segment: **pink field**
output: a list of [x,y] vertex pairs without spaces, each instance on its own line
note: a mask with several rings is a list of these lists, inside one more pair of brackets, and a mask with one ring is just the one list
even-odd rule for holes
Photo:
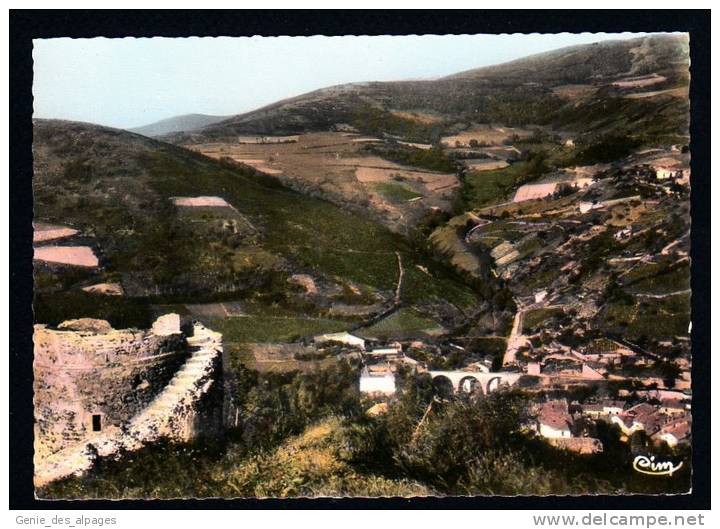
[[82,288],[83,291],[90,293],[103,295],[116,296],[122,296],[124,293],[122,286],[118,283],[97,283],[99,284],[92,285]]
[[343,166],[359,168],[392,169],[400,170],[404,169],[401,165],[383,159],[378,157],[370,156],[366,157],[350,157],[332,158],[328,161],[323,163],[324,165]]
[[524,185],[517,189],[513,202],[518,202],[543,198],[554,193],[558,183],[548,183],[546,184],[538,184]]
[[451,174],[424,174],[422,180],[428,190],[433,192],[454,187],[459,185],[459,182],[455,176]]
[[33,242],[40,242],[63,238],[72,236],[78,233],[78,230],[58,225],[49,225],[37,223],[38,224],[33,224],[34,229],[33,238]]
[[368,167],[357,167],[355,174],[358,181],[365,183],[384,182],[390,180],[393,174],[398,174],[401,172],[396,169]]
[[91,248],[87,246],[43,246],[34,249],[34,260],[45,262],[86,267],[97,267],[99,263],[97,258]]
[[630,88],[650,86],[664,81],[666,80],[666,78],[657,74],[653,74],[648,76],[640,77],[629,78],[614,82],[612,85],[621,88]]
[[653,97],[661,95],[667,95],[675,97],[688,97],[688,91],[687,87],[681,87],[679,88],[670,89],[655,91],[644,92],[636,93],[632,93],[624,95],[623,97],[629,99],[639,99]]
[[502,127],[478,126],[474,128],[454,135],[442,137],[441,141],[445,146],[453,148],[456,147],[468,147],[473,139],[483,144],[490,145],[499,145],[505,140],[516,134],[521,138],[530,136],[532,131],[518,128]]
[[290,136],[242,136],[238,138],[238,144],[269,144],[292,143],[296,143],[299,139],[299,135],[294,135]]
[[176,206],[181,207],[232,207],[223,198],[215,196],[201,196],[197,197],[176,197],[173,199]]

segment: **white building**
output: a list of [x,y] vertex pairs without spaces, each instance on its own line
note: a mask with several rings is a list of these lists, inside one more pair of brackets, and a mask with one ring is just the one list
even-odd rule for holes
[[360,392],[363,393],[375,395],[392,395],[396,392],[395,379],[393,374],[389,372],[383,375],[371,375],[364,371],[360,378]]

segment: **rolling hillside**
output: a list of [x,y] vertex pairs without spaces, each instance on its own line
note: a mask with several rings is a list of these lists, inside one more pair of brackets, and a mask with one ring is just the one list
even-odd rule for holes
[[[109,317],[114,323],[137,324],[138,305],[250,299],[259,317],[273,303],[272,315],[282,309],[289,318],[282,330],[270,319],[266,322],[275,333],[293,328],[296,335],[347,328],[358,319],[323,320],[332,306],[341,302],[350,307],[385,306],[396,296],[399,264],[404,273],[400,302],[436,319],[428,324],[453,327],[475,312],[489,307],[464,280],[379,224],[326,202],[284,188],[274,180],[251,169],[226,164],[174,146],[123,131],[80,123],[40,120],[35,122],[35,221],[70,226],[80,232],[77,238],[92,246],[101,260],[98,269],[69,270],[51,266],[36,266],[36,318],[51,323],[78,316]],[[120,282],[127,296],[110,302],[80,291],[81,287],[98,282]],[[173,197],[198,197],[215,196],[227,201],[224,207],[186,207],[173,205]],[[308,295],[287,283],[293,275],[301,273],[310,276],[317,285],[318,295]],[[315,325],[309,331],[302,326]]]
[[[650,138],[687,135],[688,42],[686,36],[658,35],[629,40],[600,43],[562,49],[495,66],[468,71],[434,81],[417,81],[357,83],[327,88],[282,101],[251,112],[235,116],[192,133],[174,136],[174,142],[187,142],[217,140],[247,133],[270,134],[291,134],[332,129],[340,124],[350,124],[365,134],[392,134],[414,141],[436,141],[443,131],[467,128],[471,122],[483,123],[498,122],[511,126],[534,124],[575,131],[587,135],[613,130]],[[430,122],[410,116],[406,112],[431,113],[437,118]]]

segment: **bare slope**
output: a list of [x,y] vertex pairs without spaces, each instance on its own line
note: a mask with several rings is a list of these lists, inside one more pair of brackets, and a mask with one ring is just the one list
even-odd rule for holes
[[[129,324],[118,317],[124,308],[131,314],[136,314],[116,298],[110,305],[79,290],[91,282],[121,282],[128,301],[148,299],[158,304],[253,298],[254,302],[279,304],[292,314],[298,313],[306,320],[308,315],[323,315],[333,301],[370,304],[393,296],[398,272],[396,252],[402,253],[405,271],[403,303],[438,306],[442,318],[463,317],[447,303],[480,308],[478,296],[462,280],[412,247],[406,240],[362,216],[349,213],[328,202],[299,194],[256,172],[219,162],[188,150],[123,131],[80,123],[42,120],[35,122],[35,218],[39,221],[64,224],[78,230],[100,257],[100,267],[89,276],[83,271],[37,266],[36,291],[41,298],[35,313],[41,322],[61,321],[70,317],[91,316],[108,318],[115,324]],[[310,297],[289,285],[288,280],[295,273],[310,274],[329,294]],[[220,197],[230,204],[226,207],[177,207],[172,197]]]
[[[194,141],[195,136],[207,139],[229,138],[243,133],[288,134],[331,129],[339,124],[350,124],[365,133],[398,135],[413,141],[435,141],[444,129],[467,126],[469,120],[479,122],[500,122],[509,125],[541,124],[587,132],[612,128],[639,134],[662,135],[687,133],[687,100],[666,89],[688,86],[688,37],[672,35],[657,35],[630,40],[608,42],[562,49],[491,67],[472,70],[434,81],[418,81],[358,83],[327,88],[282,101],[248,113],[238,115],[206,127],[194,134],[178,136],[174,141]],[[414,119],[407,111],[432,112],[437,118],[431,121]],[[626,96],[649,90],[663,93],[647,98]],[[642,86],[648,76],[654,78],[650,85]],[[580,86],[574,92],[568,88]]]

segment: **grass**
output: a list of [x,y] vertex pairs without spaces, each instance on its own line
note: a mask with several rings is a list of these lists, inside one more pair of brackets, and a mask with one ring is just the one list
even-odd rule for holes
[[412,309],[403,308],[370,327],[355,333],[366,338],[371,338],[383,340],[400,339],[420,333],[435,333],[442,330],[437,322],[423,315]]
[[462,190],[462,198],[466,209],[471,209],[502,201],[509,195],[518,172],[517,163],[504,168],[495,170],[476,172],[469,172],[465,177],[464,184]]
[[685,290],[690,288],[690,274],[689,263],[685,262],[678,266],[666,266],[666,263],[644,263],[630,271],[623,276],[623,286],[626,291],[633,294],[645,294],[660,295]]
[[690,294],[682,294],[662,299],[652,299],[636,300],[632,304],[616,303],[609,304],[598,315],[595,320],[595,326],[604,331],[622,335],[632,340],[641,340],[651,338],[658,340],[670,339],[676,336],[683,336],[687,335],[690,318]]
[[337,362],[337,358],[332,356],[325,358],[309,360],[298,360],[294,358],[276,359],[269,361],[258,360],[253,352],[252,346],[246,343],[224,342],[224,350],[229,356],[231,369],[237,369],[241,366],[263,373],[290,373],[298,371],[305,372],[312,371],[325,368]]
[[389,200],[393,202],[406,202],[415,198],[422,197],[423,195],[401,184],[393,182],[382,182],[374,184],[375,190]]
[[558,317],[562,316],[564,312],[562,308],[543,308],[527,311],[523,317],[523,333],[533,334],[540,331],[548,322]]
[[349,427],[338,417],[330,417],[312,424],[299,434],[288,438],[277,447],[248,453],[241,446],[232,443],[226,448],[216,447],[209,443],[190,445],[163,444],[143,449],[118,461],[108,461],[93,469],[89,475],[81,478],[74,477],[52,484],[37,492],[41,498],[85,498],[136,499],[204,497],[238,498],[243,497],[274,497],[361,496],[365,497],[430,495],[434,492],[423,484],[407,479],[393,479],[358,468],[350,463],[345,456],[345,441]]
[[215,320],[210,323],[212,328],[223,334],[223,338],[229,342],[249,343],[254,342],[293,342],[303,338],[308,338],[318,334],[341,331],[348,328],[347,322],[324,318],[319,318],[280,316],[276,317],[270,316],[253,316],[249,317],[233,317]]
[[148,328],[153,321],[151,309],[147,300],[140,298],[127,298],[123,296],[107,296],[91,294],[81,291],[66,291],[47,294],[39,294],[35,296],[33,303],[33,309],[36,322],[55,325],[67,320],[86,317],[108,320],[114,328]]
[[[395,252],[401,253],[409,268],[419,264],[431,271],[432,279],[418,271],[408,273],[408,283],[415,286],[403,296],[412,302],[444,300],[463,305],[478,302],[478,294],[450,269],[437,264],[429,255],[372,220],[344,210],[333,204],[288,190],[271,179],[175,147],[137,139],[143,145],[132,145],[124,134],[79,124],[86,143],[76,150],[72,143],[78,131],[59,129],[45,123],[43,132],[57,148],[43,157],[57,166],[84,155],[83,179],[61,185],[49,175],[39,175],[35,180],[37,216],[51,221],[59,219],[95,234],[107,271],[133,280],[129,296],[154,296],[153,303],[181,302],[190,299],[197,302],[247,298],[254,292],[283,295],[288,285],[280,276],[300,268],[340,282],[352,281],[365,290],[391,292],[395,287],[398,272]],[[223,196],[259,231],[251,242],[226,242],[214,233],[218,225],[216,221],[205,222],[206,212],[180,212],[170,203],[170,196]],[[90,156],[102,142],[104,157]],[[85,172],[93,176],[86,183]]]
[[360,472],[345,461],[342,443],[346,428],[338,418],[330,418],[309,427],[302,434],[290,439],[275,450],[251,458],[228,476],[228,486],[236,489],[244,495],[258,497],[331,496],[368,496],[372,497],[429,495],[431,491],[425,486],[409,480],[394,480],[382,476]]

